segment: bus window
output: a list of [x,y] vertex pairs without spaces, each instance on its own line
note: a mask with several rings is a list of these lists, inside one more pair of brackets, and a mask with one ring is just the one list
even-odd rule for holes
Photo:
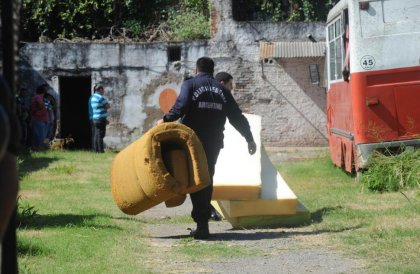
[[343,22],[342,17],[339,17],[328,25],[328,45],[329,51],[328,49],[329,71],[329,81],[336,81],[342,79],[343,55],[344,51],[343,42]]

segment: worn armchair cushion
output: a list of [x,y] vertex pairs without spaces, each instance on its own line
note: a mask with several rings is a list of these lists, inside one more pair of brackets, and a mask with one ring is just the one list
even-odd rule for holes
[[113,197],[117,205],[123,212],[133,215],[148,209],[162,202],[168,201],[167,206],[175,206],[183,203],[185,194],[195,192],[210,184],[210,180],[206,157],[201,143],[194,131],[184,125],[177,123],[163,123],[151,129],[139,139],[117,154],[113,162],[111,170],[111,186]]

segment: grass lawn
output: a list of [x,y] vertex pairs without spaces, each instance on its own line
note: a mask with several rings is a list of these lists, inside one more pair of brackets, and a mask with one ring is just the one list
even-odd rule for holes
[[379,194],[370,192],[357,183],[355,179],[332,165],[328,157],[319,159],[283,164],[279,167],[280,172],[299,198],[312,213],[313,223],[304,229],[311,233],[320,236],[321,244],[331,245],[335,248],[363,259],[367,261],[369,270],[375,273],[420,273],[420,261],[419,257],[420,243],[420,203],[419,190],[402,191],[409,198],[409,202],[400,192]]
[[143,263],[147,249],[142,231],[142,224],[141,220],[128,217],[117,209],[112,200],[109,184],[109,169],[114,153],[96,154],[85,152],[47,152],[45,153],[33,153],[31,158],[23,158],[23,162],[20,166],[21,182],[21,194],[20,211],[24,210],[29,216],[35,209],[38,215],[32,218],[25,218],[18,231],[18,248],[20,273],[117,273],[146,273],[150,272]]
[[[148,235],[144,235],[144,225],[155,221],[125,215],[116,208],[112,199],[109,184],[109,170],[114,153],[97,154],[79,151],[33,153],[30,157],[22,157],[23,161],[20,165],[21,183],[21,191],[20,212],[26,215],[18,231],[19,268],[22,273],[152,273],[150,254],[156,256],[156,252],[150,252]],[[333,248],[366,260],[370,271],[378,273],[419,273],[420,221],[419,217],[420,199],[415,190],[404,192],[410,202],[400,193],[374,194],[364,190],[354,179],[332,165],[328,158],[282,164],[279,168],[282,174],[303,203],[313,212],[313,224],[296,230],[298,234],[311,235],[305,239]],[[195,243],[186,238],[175,251],[181,256],[192,257],[199,250],[210,257],[225,256],[232,253],[230,247],[217,244],[212,248],[202,243]],[[182,216],[164,222],[182,223],[191,221],[186,217]],[[248,256],[248,250],[233,250],[242,256]],[[36,216],[30,217],[36,210]]]

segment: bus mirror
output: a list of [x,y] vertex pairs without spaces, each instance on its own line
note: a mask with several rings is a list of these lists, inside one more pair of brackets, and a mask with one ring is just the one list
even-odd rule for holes
[[344,81],[349,82],[350,74],[349,70],[346,68],[344,68],[342,72],[343,77]]

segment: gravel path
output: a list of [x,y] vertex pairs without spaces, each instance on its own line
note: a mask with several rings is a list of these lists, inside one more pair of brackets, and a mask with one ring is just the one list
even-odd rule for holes
[[200,243],[209,245],[216,244],[230,246],[237,246],[251,251],[257,251],[255,255],[209,258],[190,258],[177,253],[175,249],[185,243],[185,239],[189,239],[187,227],[194,228],[194,224],[170,224],[170,219],[176,216],[183,216],[188,215],[191,209],[191,204],[188,198],[184,205],[176,208],[168,209],[162,204],[142,214],[143,218],[153,221],[160,220],[159,223],[146,225],[146,232],[149,237],[150,245],[156,254],[151,254],[149,260],[145,263],[158,273],[266,273],[364,273],[361,261],[348,258],[323,246],[319,242],[313,245],[311,237],[318,237],[312,233],[304,232],[302,228],[287,229],[283,228],[269,229],[233,230],[228,222],[224,221],[210,223],[210,229],[212,236],[209,241],[200,241]]

